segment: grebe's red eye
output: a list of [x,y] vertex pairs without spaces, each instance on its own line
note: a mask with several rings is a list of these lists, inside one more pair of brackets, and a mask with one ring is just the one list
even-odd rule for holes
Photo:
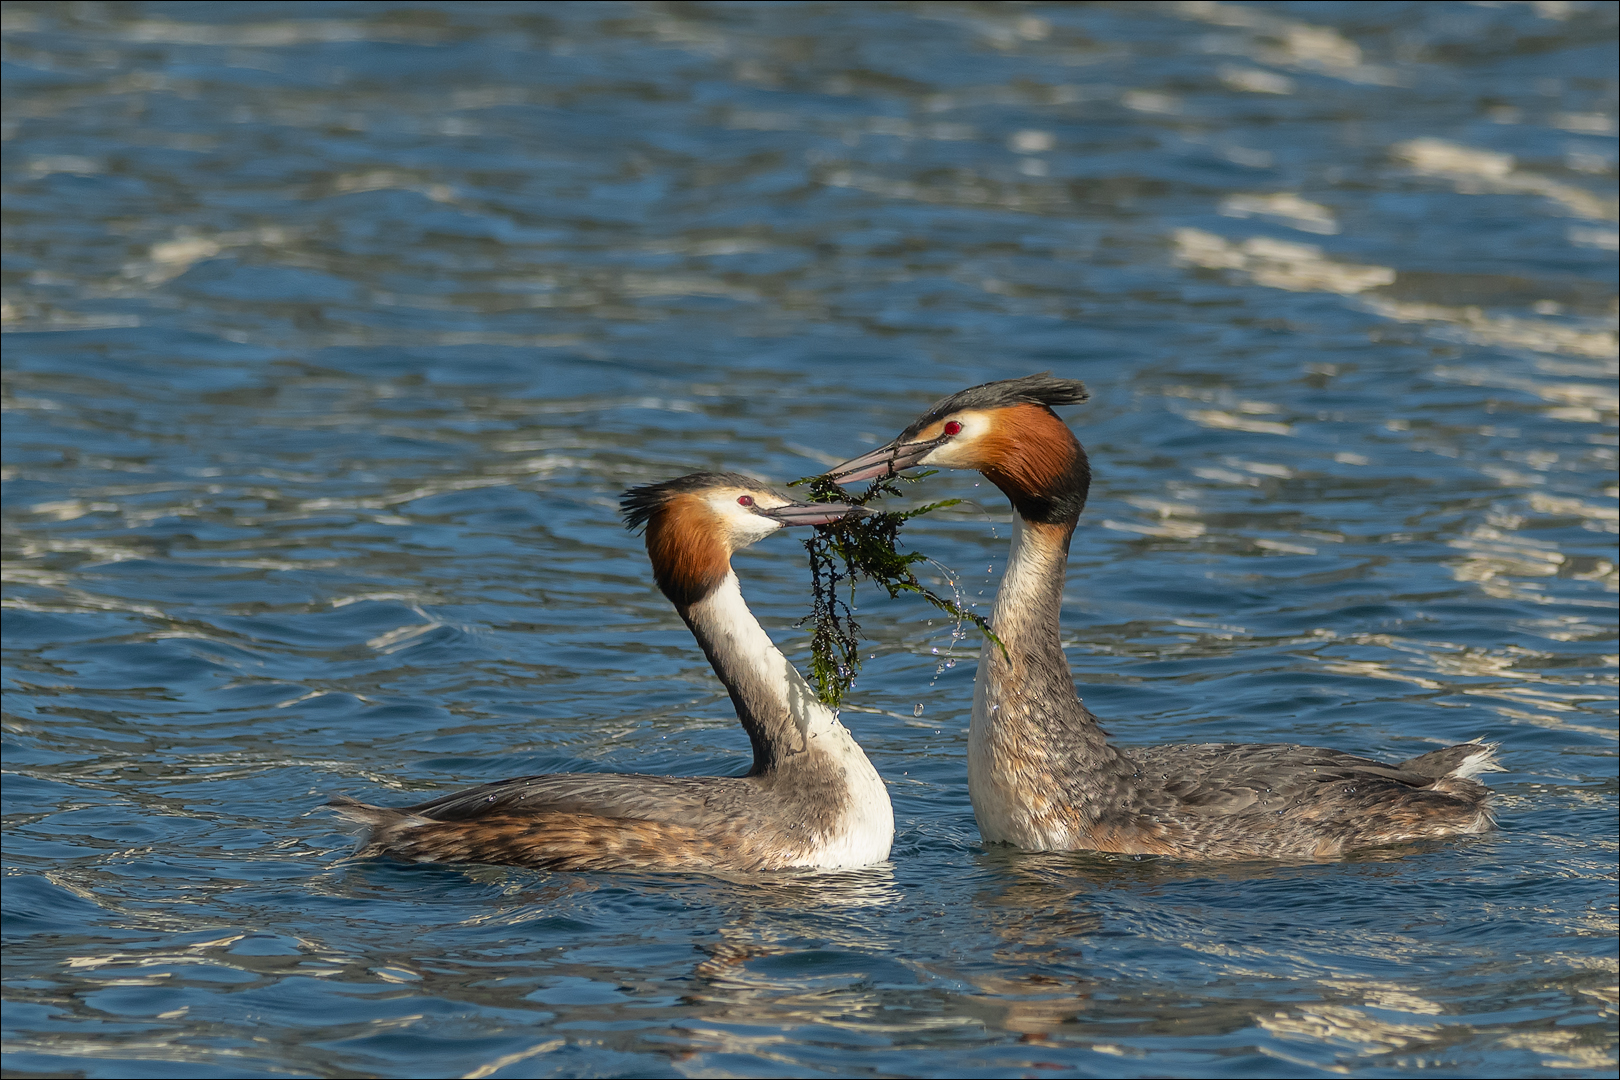
[[755,501],[751,496],[743,495],[737,499],[738,504],[745,507],[754,507]]
[[945,424],[943,429],[946,436],[953,436],[960,433],[964,427],[961,423],[954,421],[950,421]]

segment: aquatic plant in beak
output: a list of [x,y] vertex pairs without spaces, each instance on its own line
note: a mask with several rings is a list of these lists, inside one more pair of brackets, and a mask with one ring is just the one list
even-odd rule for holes
[[[883,587],[892,599],[909,592],[917,594],[960,623],[968,620],[1006,651],[984,618],[933,591],[919,580],[911,567],[928,559],[922,552],[899,552],[898,535],[906,520],[961,503],[960,499],[949,499],[902,511],[875,512],[817,528],[804,543],[810,559],[813,604],[811,613],[798,624],[813,623],[810,675],[819,699],[835,709],[856,678],[860,665],[860,627],[853,614],[854,589],[864,579]],[[862,506],[879,497],[903,495],[896,481],[915,482],[933,474],[931,470],[915,476],[887,476],[874,479],[862,495],[850,497],[829,474],[798,479],[788,486],[808,485],[809,503],[839,502]],[[840,595],[839,585],[847,585],[847,599]]]

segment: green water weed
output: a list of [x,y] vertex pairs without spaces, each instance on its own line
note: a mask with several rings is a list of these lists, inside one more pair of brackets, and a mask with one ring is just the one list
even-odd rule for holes
[[[971,622],[1005,653],[1005,647],[984,618],[931,590],[919,580],[911,567],[928,559],[922,552],[898,550],[899,529],[910,519],[962,502],[951,498],[903,511],[884,511],[818,528],[803,544],[808,552],[812,582],[812,612],[797,624],[812,623],[810,674],[818,699],[836,710],[859,672],[861,629],[853,614],[855,587],[865,579],[884,589],[892,600],[904,593],[915,593],[960,623]],[[827,475],[801,478],[788,486],[807,485],[810,502],[841,502],[861,506],[881,497],[904,495],[897,481],[912,483],[934,474],[931,470],[914,476],[892,476],[875,479],[862,494],[852,497]],[[840,585],[846,586],[847,597],[840,595]]]

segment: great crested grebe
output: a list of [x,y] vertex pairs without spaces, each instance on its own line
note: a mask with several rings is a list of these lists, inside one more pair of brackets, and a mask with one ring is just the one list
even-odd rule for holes
[[657,584],[692,631],[729,695],[753,746],[754,766],[741,777],[675,777],[615,774],[556,774],[525,777],[479,786],[405,808],[377,808],[340,795],[329,803],[340,815],[369,829],[355,854],[424,862],[513,864],[560,870],[753,870],[856,867],[884,861],[890,853],[894,820],[886,786],[860,747],[771,640],[743,600],[729,557],[735,552],[787,526],[828,524],[860,510],[856,507],[794,503],[753,479],[734,473],[698,473],[626,491],[620,504],[628,528],[643,528]]
[[1011,552],[989,623],[1007,651],[988,641],[980,653],[968,747],[970,796],[983,840],[1033,851],[1078,850],[1200,858],[1332,858],[1352,849],[1488,831],[1490,790],[1473,777],[1496,770],[1494,746],[1473,742],[1434,751],[1394,765],[1334,750],[1284,744],[1192,744],[1123,749],[1110,744],[1094,715],[1079,701],[1059,637],[1059,617],[1069,545],[1089,490],[1090,470],[1084,449],[1051,407],[1083,402],[1089,396],[1082,383],[1043,374],[976,386],[939,401],[891,443],[830,470],[835,481],[850,484],[921,465],[977,470],[1007,495],[1015,511]]

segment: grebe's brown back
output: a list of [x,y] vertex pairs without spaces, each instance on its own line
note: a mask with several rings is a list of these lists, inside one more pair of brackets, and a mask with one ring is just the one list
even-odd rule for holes
[[1483,832],[1492,827],[1488,789],[1473,777],[1496,770],[1493,746],[1469,742],[1392,764],[1334,750],[1285,744],[1207,744],[1128,748],[1115,747],[1077,696],[1059,637],[1059,616],[1069,544],[1090,488],[1090,468],[1084,449],[1052,408],[1087,400],[1084,385],[1045,374],[976,386],[941,400],[887,445],[836,467],[830,474],[842,484],[889,475],[914,465],[977,470],[1008,496],[1015,513],[1011,552],[990,621],[1007,652],[989,642],[981,651],[969,737],[969,790],[982,838],[1031,850],[1089,850],[1202,858],[1330,858],[1356,848]]
[[700,473],[628,491],[621,502],[628,527],[643,527],[656,581],[692,631],[728,692],[755,752],[753,767],[742,777],[676,777],[604,774],[560,774],[523,777],[464,790],[405,808],[381,808],[340,796],[330,801],[337,813],[368,830],[356,854],[425,862],[513,864],[564,870],[755,870],[800,867],[853,867],[884,861],[894,833],[887,787],[853,738],[775,646],[744,602],[729,559],[734,552],[786,526],[826,524],[860,510],[852,507],[794,503],[751,478],[731,473]]

